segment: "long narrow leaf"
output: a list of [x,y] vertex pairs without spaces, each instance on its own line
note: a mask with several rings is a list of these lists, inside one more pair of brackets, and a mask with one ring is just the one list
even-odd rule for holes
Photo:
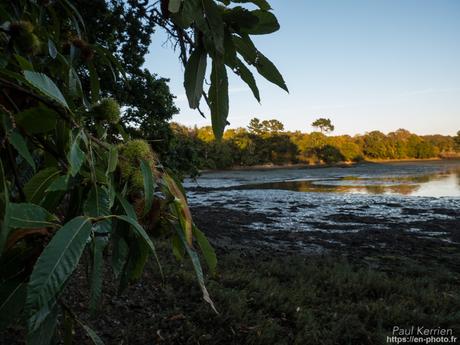
[[205,260],[210,270],[211,274],[214,274],[216,269],[217,263],[217,257],[213,247],[212,247],[204,233],[199,230],[194,224],[193,229],[193,233],[194,237],[198,243],[203,254]]
[[160,262],[154,245],[150,238],[143,228],[137,221],[137,220],[130,217],[128,216],[118,215],[113,217],[117,218],[130,224],[135,231],[138,236],[143,240],[150,250],[154,256],[156,260],[159,267],[160,273],[163,277],[163,272],[162,267]]
[[53,215],[43,208],[37,205],[29,203],[10,203],[9,208],[9,217],[10,215],[9,226],[12,228],[23,228],[27,229],[49,227],[56,227],[58,219]]
[[23,137],[16,131],[13,131],[9,137],[9,140],[12,145],[34,170],[36,169],[36,166],[33,158],[31,154]]
[[18,126],[25,130],[27,133],[34,134],[39,134],[48,132],[56,128],[58,114],[53,110],[43,105],[40,105],[36,107],[29,108],[15,115],[15,119]]
[[143,175],[144,193],[144,198],[145,198],[143,214],[147,214],[147,212],[149,212],[152,207],[154,194],[155,183],[151,169],[149,163],[142,159],[141,164],[141,170]]
[[238,58],[233,70],[236,74],[248,85],[257,101],[260,102],[260,95],[259,90],[257,86],[256,81],[252,73],[244,64],[240,59],[239,60]]
[[90,217],[95,217],[106,216],[110,214],[110,197],[108,191],[104,188],[98,186],[92,188],[83,206],[84,214]]
[[26,196],[26,200],[31,203],[40,204],[45,196],[45,192],[50,185],[53,181],[61,172],[57,169],[52,167],[41,170],[36,174],[25,184],[24,188],[24,192]]
[[51,99],[57,102],[66,108],[70,108],[69,107],[64,97],[59,89],[51,79],[45,74],[31,71],[24,71],[25,78],[32,86],[36,88],[42,93]]
[[118,278],[127,260],[129,249],[128,245],[124,237],[124,235],[128,233],[129,228],[129,224],[123,221],[114,220],[114,224],[111,237],[112,247],[111,264],[113,272],[116,278]]
[[192,53],[190,56],[184,71],[184,85],[190,108],[195,109],[199,106],[199,104],[203,91],[203,84],[205,76],[207,61],[207,55],[205,50],[198,46]]
[[118,292],[120,295],[128,285],[128,283],[139,280],[141,277],[150,254],[150,250],[148,246],[145,242],[134,239],[129,244],[129,252],[126,263],[123,267],[122,273],[120,277],[120,280]]
[[233,40],[237,49],[238,53],[241,54],[247,63],[255,66],[257,70],[264,78],[278,86],[288,92],[289,92],[285,82],[281,74],[273,63],[259,51],[257,49],[254,45],[248,35],[241,37],[233,36]]
[[255,10],[250,13],[258,18],[258,23],[252,28],[248,29],[244,29],[241,31],[248,34],[255,35],[269,34],[275,32],[279,30],[280,26],[277,19],[273,13],[267,11],[259,10]]
[[218,53],[223,54],[224,52],[224,43],[223,45],[224,37],[224,22],[222,18],[221,12],[217,4],[212,0],[201,0],[203,7],[206,21],[209,26],[210,32],[209,32],[213,39],[215,48]]
[[122,206],[124,211],[125,211],[126,215],[133,219],[137,221],[137,216],[135,211],[133,207],[125,198],[118,194],[117,197],[117,198]]
[[34,70],[33,66],[30,61],[23,57],[19,55],[15,54],[14,56],[18,63],[20,68],[23,70],[29,70],[33,71]]
[[102,293],[103,271],[103,252],[108,243],[108,238],[105,236],[96,236],[93,240],[93,244],[92,249],[93,263],[91,275],[90,305],[90,311],[94,316],[98,309],[99,303]]
[[51,184],[47,187],[46,192],[66,191],[69,181],[69,176],[67,175],[63,175],[55,178]]
[[51,39],[48,39],[48,51],[51,58],[54,59],[57,57],[57,49],[54,43]]
[[116,147],[117,146],[111,146],[109,151],[108,154],[108,159],[107,170],[106,174],[113,173],[116,169],[118,162],[118,151]]
[[56,328],[57,324],[58,311],[58,307],[54,305],[54,308],[48,313],[46,317],[43,321],[39,326],[39,327],[34,330],[29,332],[27,336],[27,345],[49,345],[55,333]]
[[87,334],[95,345],[104,345],[104,343],[101,338],[97,335],[95,331],[88,326],[79,321],[79,322]]
[[[102,293],[103,267],[103,252],[108,243],[108,235],[112,229],[112,220],[103,220],[93,226],[93,231],[95,235],[93,239],[91,248],[93,263],[91,274],[91,286],[89,302],[89,306],[91,314],[95,315],[98,308]],[[92,217],[108,216],[110,212],[110,196],[106,189],[95,185],[91,190],[83,207],[85,214]]]
[[8,237],[10,229],[9,224],[9,195],[6,182],[2,161],[0,159],[0,220],[0,255],[2,254],[4,246]]
[[[61,291],[65,282],[77,265],[91,231],[91,224],[89,219],[85,217],[76,217],[67,223],[60,229],[56,233],[50,242],[46,247],[36,262],[29,281],[27,290],[26,309],[26,314],[33,318],[34,314],[39,312],[54,302]],[[29,323],[29,332],[33,331],[39,326],[40,322]]]
[[80,137],[80,135],[77,135],[71,145],[71,147],[70,151],[68,155],[68,159],[70,164],[70,172],[71,176],[76,176],[80,170],[81,167],[85,159],[85,155],[83,151],[81,149],[79,145]]
[[228,84],[228,80],[226,68],[223,62],[218,59],[214,59],[212,64],[211,81],[211,86],[209,90],[209,96],[211,115],[213,131],[216,137],[220,139],[223,135],[224,129],[227,123],[227,119],[229,111]]
[[188,244],[180,228],[176,227],[176,231],[186,250],[191,259],[197,278],[199,284],[203,294],[203,298],[211,307],[216,313],[218,313],[215,307],[213,302],[210,297],[205,285],[203,272],[199,258],[197,254]]
[[175,199],[175,201],[173,205],[176,212],[176,215],[179,219],[184,232],[187,243],[191,246],[192,244],[192,230],[193,222],[191,213],[188,207],[187,202],[185,196],[172,177],[167,174],[164,174],[163,177],[167,185],[167,192],[171,193]]

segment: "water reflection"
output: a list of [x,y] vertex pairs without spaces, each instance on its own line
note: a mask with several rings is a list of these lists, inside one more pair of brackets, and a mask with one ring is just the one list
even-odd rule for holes
[[307,180],[284,181],[245,185],[237,187],[237,189],[272,189],[289,190],[301,192],[344,193],[361,194],[391,194],[411,196],[426,196],[435,197],[450,196],[456,197],[460,196],[460,170],[456,170],[425,175],[405,176],[391,176],[364,178],[357,176],[347,176],[335,178]]

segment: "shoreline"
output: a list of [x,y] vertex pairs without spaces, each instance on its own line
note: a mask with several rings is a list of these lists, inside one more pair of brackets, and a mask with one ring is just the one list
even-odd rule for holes
[[414,159],[413,158],[407,159],[369,159],[358,162],[343,162],[332,164],[308,164],[304,163],[288,164],[279,165],[271,164],[267,164],[248,166],[236,166],[225,169],[204,169],[199,171],[200,174],[233,171],[258,171],[290,169],[318,169],[335,167],[342,168],[347,168],[367,164],[375,164],[398,163],[412,163],[427,162],[450,161],[460,160],[459,156],[454,158],[436,158]]

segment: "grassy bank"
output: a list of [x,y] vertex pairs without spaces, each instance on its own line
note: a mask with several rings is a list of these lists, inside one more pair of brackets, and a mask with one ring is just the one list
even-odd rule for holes
[[[367,258],[381,267],[377,271],[360,262],[350,263],[339,257],[273,256],[269,253],[253,255],[236,251],[219,254],[219,269],[216,275],[208,279],[208,288],[219,312],[217,316],[202,299],[192,270],[187,261],[179,265],[166,248],[160,249],[166,280],[163,285],[157,269],[153,265],[147,269],[141,282],[130,287],[123,295],[116,297],[116,287],[110,282],[104,287],[103,312],[95,319],[91,319],[86,312],[87,289],[82,268],[74,277],[67,298],[81,317],[97,331],[107,344],[303,344],[385,344],[393,326],[416,326],[453,328],[454,335],[460,335],[460,276],[458,272],[448,271],[437,266],[419,265],[403,257],[381,258]],[[14,328],[0,338],[2,344],[20,344],[19,337],[12,339],[22,332]],[[90,340],[77,329],[76,342],[90,345]]]
[[[458,272],[445,270],[438,266],[420,265],[403,257],[367,258],[380,265],[378,270],[371,269],[365,263],[351,263],[336,257],[273,256],[269,253],[253,255],[240,252],[219,253],[219,272],[206,283],[219,312],[216,316],[202,299],[192,269],[186,261],[180,266],[166,249],[162,249],[162,256],[166,279],[164,286],[155,267],[148,269],[141,283],[132,286],[120,297],[115,297],[115,286],[105,287],[104,308],[108,311],[96,320],[87,320],[102,336],[107,344],[142,344],[153,343],[178,344],[384,344],[393,326],[416,326],[453,328],[454,335],[460,335],[460,276]],[[73,295],[74,304],[78,308],[86,297],[84,290]],[[85,307],[81,307],[79,312],[84,314]],[[88,339],[84,339],[84,343],[90,343]]]

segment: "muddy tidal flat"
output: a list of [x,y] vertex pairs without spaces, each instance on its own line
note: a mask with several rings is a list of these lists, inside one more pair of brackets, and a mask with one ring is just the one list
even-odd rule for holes
[[336,167],[316,169],[301,168],[252,171],[237,171],[206,173],[196,180],[187,180],[184,185],[197,222],[208,234],[217,246],[228,248],[270,248],[277,251],[318,254],[328,252],[365,256],[369,254],[430,255],[439,251],[460,252],[460,161],[428,161],[430,162],[365,163],[349,167]]

